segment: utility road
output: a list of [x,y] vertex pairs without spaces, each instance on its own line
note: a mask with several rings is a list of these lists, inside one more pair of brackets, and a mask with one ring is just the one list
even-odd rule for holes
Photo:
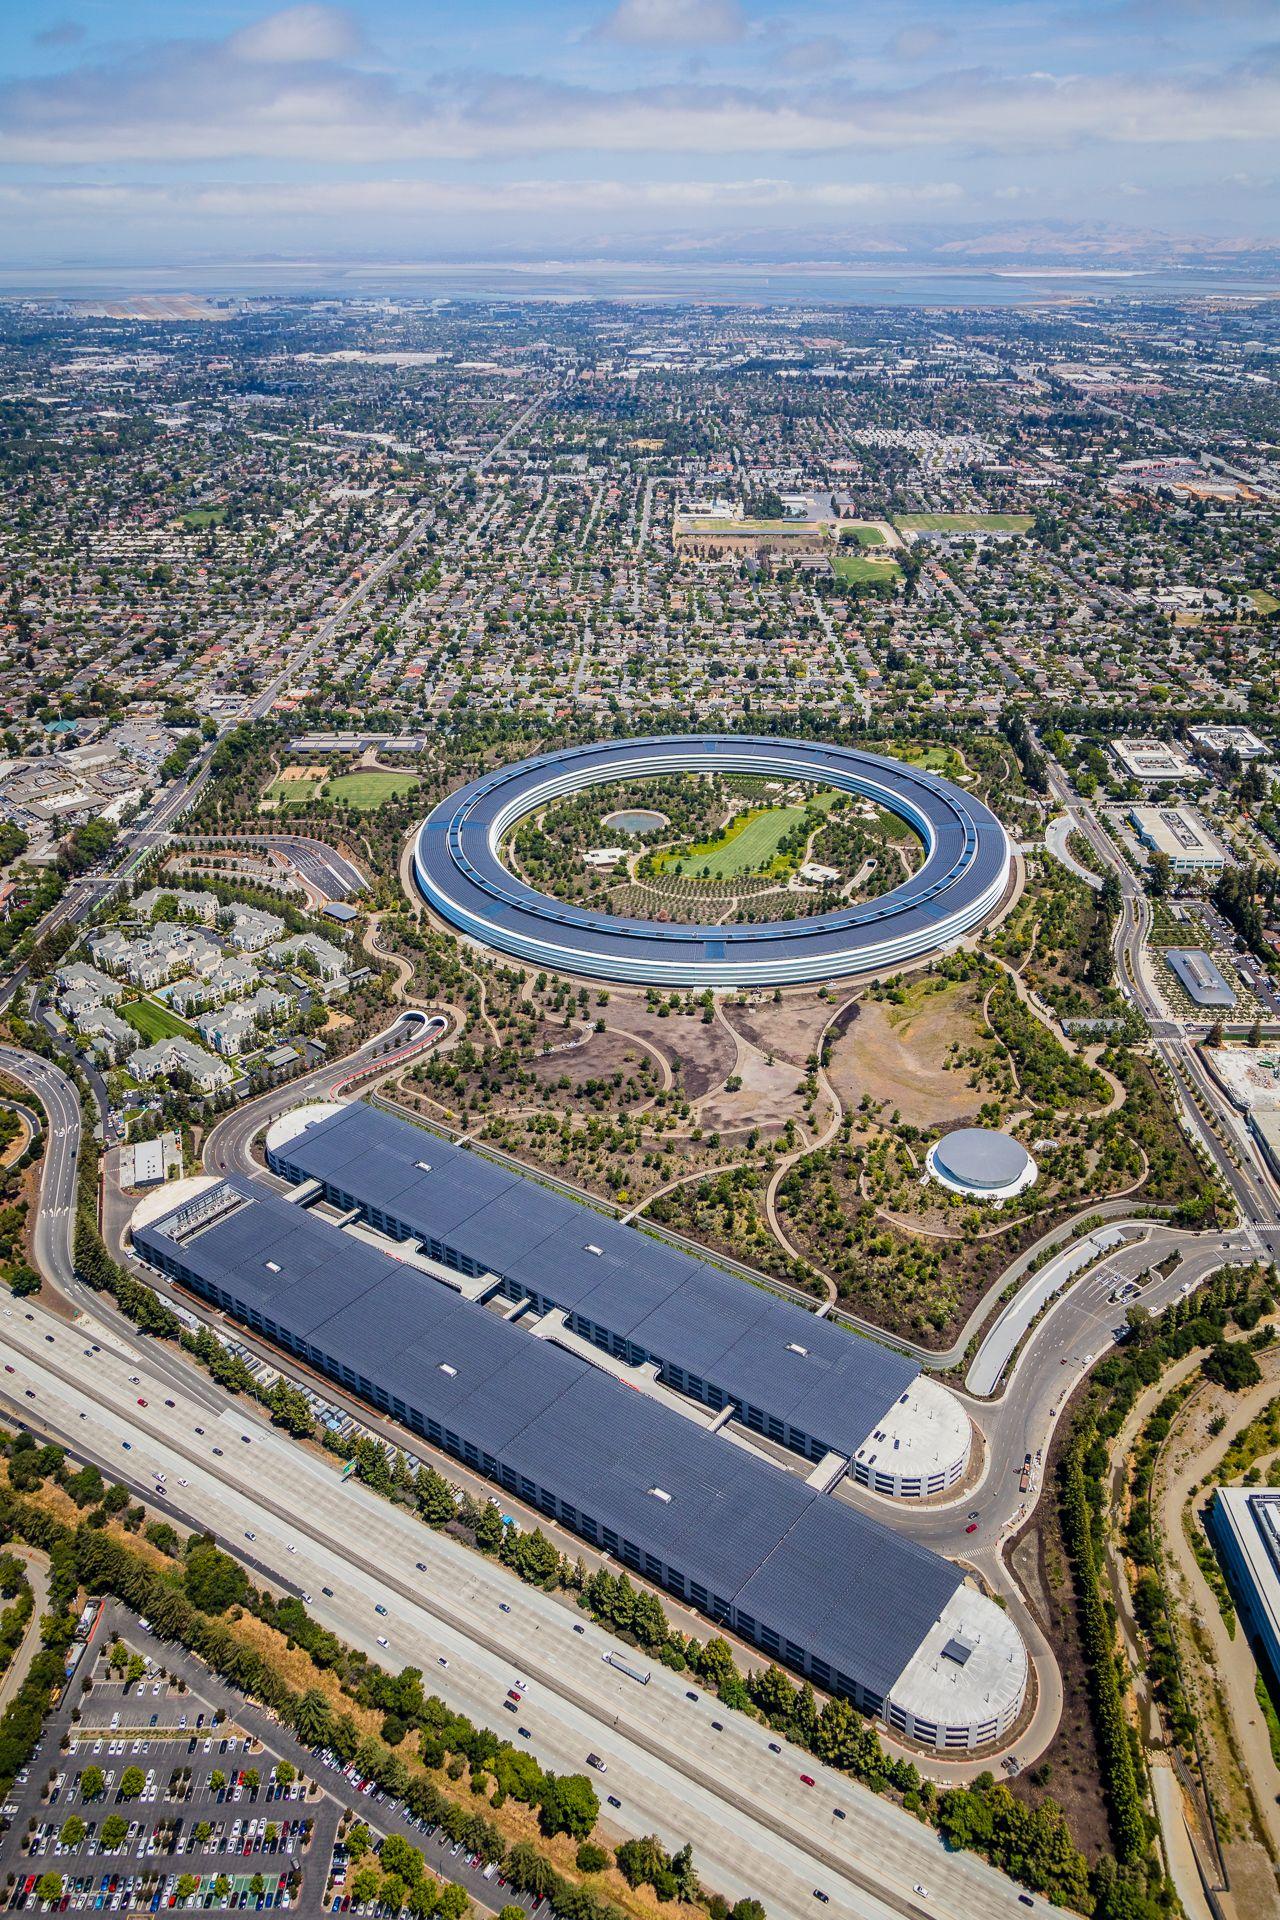
[[[12,1304],[0,1320],[6,1359],[0,1394],[29,1420],[140,1492],[152,1506],[213,1529],[226,1545],[281,1587],[306,1594],[318,1620],[393,1669],[411,1663],[451,1706],[518,1742],[522,1727],[539,1762],[558,1771],[583,1770],[590,1752],[602,1757],[607,1771],[593,1774],[608,1821],[621,1834],[656,1832],[672,1848],[689,1839],[706,1882],[734,1898],[753,1893],[790,1920],[817,1913],[814,1889],[827,1893],[833,1913],[869,1920],[935,1915],[1000,1920],[1024,1913],[1016,1885],[971,1854],[949,1854],[930,1829],[780,1740],[771,1751],[769,1730],[719,1707],[687,1678],[653,1665],[651,1683],[642,1686],[603,1662],[612,1641],[559,1599],[519,1584],[509,1574],[338,1475],[332,1463],[272,1432],[249,1412],[230,1406],[217,1416],[142,1360],[87,1348],[84,1333],[38,1308]],[[524,1682],[514,1713],[502,1704],[517,1680]]]

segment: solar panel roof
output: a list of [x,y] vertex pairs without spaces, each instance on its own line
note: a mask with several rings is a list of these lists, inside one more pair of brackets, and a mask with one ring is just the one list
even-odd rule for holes
[[267,1328],[316,1350],[523,1476],[668,1565],[878,1694],[885,1694],[910,1660],[962,1579],[956,1568],[853,1508],[807,1487],[800,1477],[771,1464],[454,1292],[440,1282],[281,1198],[238,1178],[226,1183],[245,1203],[183,1242],[170,1215],[135,1230],[135,1241],[144,1255],[176,1257],[190,1277],[231,1295],[239,1316],[260,1315]]
[[851,1458],[919,1373],[917,1362],[835,1326],[704,1260],[625,1225],[528,1177],[453,1145],[377,1108],[356,1103],[304,1130],[282,1152],[304,1177],[327,1181],[362,1205],[396,1217],[419,1239],[436,1239],[483,1270],[497,1273],[706,1380],[745,1406],[756,1406]]

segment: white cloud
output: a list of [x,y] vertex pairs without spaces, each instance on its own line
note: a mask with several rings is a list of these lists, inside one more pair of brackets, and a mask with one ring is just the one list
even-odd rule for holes
[[417,87],[395,74],[358,68],[347,57],[355,31],[350,14],[331,8],[303,7],[277,13],[225,41],[165,43],[136,58],[0,85],[0,162],[64,168],[232,164],[401,169],[443,160],[499,166],[541,164],[551,155],[589,155],[592,172],[608,171],[606,156],[748,158],[753,165],[771,156],[827,156],[827,171],[839,173],[836,156],[956,151],[968,164],[979,154],[1034,158],[1079,148],[1150,148],[1164,158],[1174,148],[1273,142],[1280,122],[1280,62],[1262,59],[1210,76],[956,72],[932,75],[910,86],[857,86],[828,76],[753,86],[686,80],[666,85],[595,87],[509,75],[444,73]]
[[682,46],[722,44],[743,38],[746,25],[737,0],[622,0],[597,30],[597,36],[631,45]]
[[350,57],[359,49],[360,35],[354,18],[343,9],[323,4],[302,4],[269,15],[232,35],[227,44],[232,57],[246,62],[276,64],[341,61]]

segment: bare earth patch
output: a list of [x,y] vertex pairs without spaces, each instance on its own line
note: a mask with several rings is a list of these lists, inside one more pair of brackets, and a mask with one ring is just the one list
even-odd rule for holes
[[974,1115],[985,1097],[981,1089],[968,1086],[969,1072],[964,1067],[948,1069],[943,1065],[954,1042],[965,1048],[983,1041],[979,991],[972,982],[947,982],[936,992],[931,981],[911,984],[906,1005],[866,999],[832,1050],[828,1076],[846,1111],[857,1108],[864,1094],[897,1110],[905,1124],[928,1128]]

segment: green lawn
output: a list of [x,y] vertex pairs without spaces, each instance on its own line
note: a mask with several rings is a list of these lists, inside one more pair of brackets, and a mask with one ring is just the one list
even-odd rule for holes
[[318,771],[313,778],[288,780],[280,779],[273,781],[263,796],[264,802],[271,802],[284,807],[294,807],[307,804],[318,797],[328,777],[324,771]]
[[1029,531],[1034,523],[1032,515],[989,513],[920,513],[898,516],[894,523],[900,531],[1005,531],[1023,533]]
[[324,791],[325,801],[355,808],[362,811],[374,809],[388,799],[397,798],[415,789],[419,783],[417,775],[371,770],[343,775],[329,782]]
[[119,1009],[123,1017],[142,1037],[147,1044],[168,1037],[182,1036],[201,1044],[198,1033],[169,1009],[151,999],[141,999],[121,1004]]
[[886,544],[884,533],[880,526],[870,523],[854,522],[841,524],[839,528],[839,536],[842,540],[848,539],[865,548],[881,547]]
[[1260,614],[1269,616],[1280,610],[1280,599],[1265,589],[1257,588],[1250,590],[1248,596],[1255,610]]
[[[805,818],[806,809],[798,806],[777,806],[748,810],[733,821],[722,836],[682,852],[663,856],[658,863],[660,872],[721,880],[765,869],[775,860],[779,845],[788,832]],[[840,796],[832,790],[822,790],[811,804],[825,811]]]
[[186,511],[181,516],[181,523],[184,527],[195,530],[220,525],[226,520],[227,508],[205,508]]
[[834,556],[831,562],[833,571],[838,579],[846,582],[883,581],[891,584],[897,581],[901,574],[901,569],[896,562],[871,559],[858,554]]
[[939,745],[931,745],[927,747],[912,747],[900,751],[900,756],[911,764],[932,771],[936,771],[955,780],[965,769],[960,756],[950,747]]

